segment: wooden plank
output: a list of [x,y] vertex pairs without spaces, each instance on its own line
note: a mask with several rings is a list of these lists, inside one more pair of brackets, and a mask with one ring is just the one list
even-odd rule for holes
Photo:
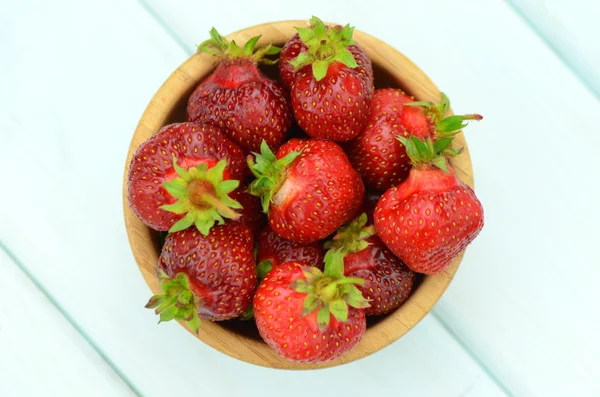
[[592,114],[600,112],[600,105],[594,96],[509,6],[499,1],[489,1],[483,8],[480,1],[431,2],[398,1],[384,14],[374,1],[372,7],[358,7],[358,3],[346,2],[343,8],[334,2],[307,1],[282,7],[263,7],[260,14],[253,12],[253,4],[237,4],[237,14],[219,16],[216,4],[202,4],[202,11],[211,17],[210,21],[198,21],[200,6],[189,0],[180,8],[167,7],[163,2],[150,0],[156,11],[177,33],[181,42],[196,43],[202,40],[210,26],[215,25],[225,33],[264,20],[295,18],[315,9],[323,19],[354,23],[361,29],[388,42],[411,58],[452,98],[455,112],[481,112],[486,118],[480,125],[468,127],[467,134],[474,166],[476,189],[486,208],[487,227],[469,250],[453,284],[434,312],[508,389],[518,395],[600,395],[600,381],[594,375],[600,344],[596,336],[600,327],[594,303],[600,298],[595,282],[600,275],[599,261],[594,249],[596,225],[600,222],[600,213],[595,203],[600,202],[600,189],[589,179],[600,172],[595,152],[600,140]]
[[106,396],[134,396],[133,392],[103,359],[99,356],[44,295],[18,267],[4,251],[0,249],[0,329],[0,395],[5,397],[42,395],[61,397],[67,395]]
[[[0,97],[0,168],[11,171],[2,175],[11,194],[0,195],[0,238],[16,255],[22,264],[40,280],[58,304],[76,320],[80,327],[127,377],[141,394],[150,396],[181,395],[208,389],[212,395],[304,395],[318,390],[349,394],[377,390],[380,395],[396,396],[398,391],[431,396],[462,395],[503,395],[502,391],[432,316],[428,318],[406,337],[379,353],[347,366],[316,372],[277,372],[239,362],[221,354],[201,343],[176,324],[156,324],[156,316],[142,308],[150,293],[133,260],[124,231],[121,203],[121,186],[123,163],[132,132],[149,98],[166,77],[187,56],[137,3],[113,1],[17,3],[11,10],[12,20],[20,22],[5,25],[6,59],[13,60],[10,64],[2,63],[2,92],[12,93]],[[270,387],[258,389],[254,385],[257,379],[268,379]],[[339,386],[331,380],[337,378],[348,379]]]
[[563,62],[570,66],[575,74],[600,98],[600,45],[598,45],[597,38],[600,30],[597,23],[600,18],[600,2],[581,0],[508,0],[518,13],[522,15],[531,26],[553,49]]

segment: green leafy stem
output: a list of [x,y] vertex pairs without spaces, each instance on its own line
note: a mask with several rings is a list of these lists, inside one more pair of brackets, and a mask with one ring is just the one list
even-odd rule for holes
[[260,40],[261,36],[256,36],[247,41],[243,47],[238,46],[235,41],[229,41],[223,36],[219,34],[217,30],[213,27],[209,33],[211,38],[198,45],[198,51],[205,52],[220,57],[230,59],[235,59],[246,58],[251,59],[256,62],[260,62],[266,64],[276,64],[278,60],[269,59],[264,57],[280,54],[281,49],[270,44],[260,48],[256,49],[257,42]]
[[310,28],[296,27],[299,37],[307,46],[307,50],[299,53],[297,57],[289,62],[297,70],[307,65],[312,65],[312,69],[313,75],[318,82],[326,76],[329,66],[336,62],[340,62],[350,68],[356,68],[358,65],[354,57],[347,47],[356,43],[352,39],[354,27],[347,25],[342,28],[338,26],[328,27],[318,18],[313,16],[310,21]]
[[325,259],[325,269],[322,273],[318,268],[306,266],[302,268],[304,277],[293,282],[291,286],[295,291],[307,294],[303,304],[303,317],[317,310],[317,322],[320,329],[324,329],[329,325],[331,316],[342,322],[347,322],[349,313],[349,307],[362,309],[370,306],[356,285],[364,285],[364,280],[360,278],[344,277],[343,253],[330,250]]
[[241,209],[242,205],[237,201],[229,197],[229,194],[239,187],[239,180],[225,179],[223,175],[227,164],[225,158],[209,169],[207,163],[201,163],[196,166],[186,170],[177,164],[176,158],[173,158],[173,167],[178,177],[168,181],[163,184],[164,189],[173,197],[178,200],[174,203],[161,206],[161,209],[178,214],[186,214],[170,228],[169,232],[181,231],[194,224],[203,235],[207,235],[215,223],[224,224],[224,218],[237,219],[241,216],[233,209]]

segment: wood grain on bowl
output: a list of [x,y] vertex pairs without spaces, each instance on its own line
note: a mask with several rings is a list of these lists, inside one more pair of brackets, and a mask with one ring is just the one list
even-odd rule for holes
[[[436,275],[424,277],[422,282],[403,306],[370,326],[360,344],[348,353],[337,360],[320,364],[301,364],[288,361],[279,356],[251,332],[243,332],[235,327],[228,327],[222,323],[203,320],[197,337],[214,348],[233,357],[250,363],[273,368],[292,369],[314,369],[339,365],[359,359],[377,351],[403,336],[430,311],[448,286],[457,270],[462,258],[462,253],[446,270]],[[171,122],[184,121],[187,98],[196,86],[215,66],[217,59],[209,54],[197,53],[192,56],[177,69],[160,88],[148,105],[134,133],[126,162],[124,180],[124,215],[130,244],[135,258],[144,278],[154,293],[158,293],[157,263],[159,255],[158,234],[147,227],[130,210],[127,198],[127,176],[130,160],[137,147],[163,126]],[[374,69],[376,88],[387,87],[400,87],[419,100],[438,102],[441,94],[432,81],[421,70],[402,54],[382,41],[355,29],[354,39],[371,57]],[[242,43],[255,36],[262,35],[259,45],[270,43],[281,46],[296,33],[295,26],[307,26],[307,21],[283,21],[254,26],[229,35],[229,39]],[[454,140],[453,145],[466,148],[462,154],[450,160],[457,176],[462,182],[473,187],[472,165],[464,136],[461,132]]]

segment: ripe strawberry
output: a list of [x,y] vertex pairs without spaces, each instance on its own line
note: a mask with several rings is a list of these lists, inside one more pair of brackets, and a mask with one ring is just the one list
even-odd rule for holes
[[281,147],[275,156],[265,142],[261,147],[261,154],[256,154],[256,163],[249,157],[249,166],[257,178],[250,186],[251,193],[262,198],[263,209],[268,215],[268,222],[272,229],[283,238],[300,243],[310,243],[323,239],[335,231],[353,216],[362,202],[364,187],[358,174],[354,171],[341,147],[332,141],[291,139]]
[[399,307],[408,299],[415,280],[415,273],[411,270],[387,248],[375,233],[375,228],[371,223],[368,227],[368,214],[364,213],[339,230],[332,241],[326,243],[326,247],[329,248],[327,255],[338,252],[344,256],[344,274],[348,277],[355,277],[365,280],[364,284],[357,287],[366,299],[370,301],[371,306],[365,309],[365,315],[381,315],[389,312]]
[[401,90],[388,88],[376,90],[372,102],[367,126],[363,132],[346,146],[348,156],[353,166],[361,175],[366,185],[375,189],[384,190],[397,184],[407,177],[410,166],[410,162],[402,145],[396,140],[396,135],[408,135],[407,130],[414,135],[421,138],[430,133],[431,123],[420,109],[416,107],[405,106],[406,103],[414,102],[412,98],[405,94]]
[[234,200],[238,201],[242,207],[239,211],[241,216],[237,221],[248,226],[253,233],[257,235],[266,223],[266,217],[262,210],[261,200],[248,192],[248,185],[242,185],[230,194],[230,197]]
[[128,196],[130,206],[136,215],[148,226],[159,231],[175,231],[182,230],[194,224],[205,236],[215,222],[224,223],[223,217],[234,219],[240,217],[233,209],[241,208],[240,204],[229,196],[238,186],[247,173],[243,152],[214,127],[206,125],[190,123],[180,123],[165,126],[156,134],[140,145],[132,158],[129,169]]
[[453,137],[442,138],[433,143],[430,137],[424,142],[415,137],[408,138],[400,137],[414,166],[407,180],[385,192],[378,203],[374,215],[377,233],[388,248],[414,271],[429,274],[442,272],[450,263],[478,234],[483,226],[483,209],[472,189],[457,179],[452,168],[448,166],[445,156],[457,155],[458,151],[448,148]]
[[293,361],[311,363],[330,361],[339,357],[357,345],[364,334],[366,327],[365,315],[362,309],[369,305],[354,284],[363,283],[361,279],[347,278],[343,276],[343,263],[340,255],[330,255],[323,272],[302,262],[288,262],[276,267],[268,273],[257,289],[253,302],[255,319],[260,334],[267,344],[283,357]]
[[292,38],[287,41],[281,50],[279,57],[279,73],[285,87],[290,89],[298,71],[291,63],[301,52],[305,52],[308,48],[300,38],[297,32]]
[[434,140],[448,135],[465,126],[461,121],[468,120],[478,120],[482,117],[478,115],[452,116],[443,118],[450,105],[448,97],[443,94],[441,103],[437,105],[427,102],[414,102],[414,99],[398,89],[385,88],[375,91],[366,128],[356,139],[348,143],[346,149],[350,160],[353,166],[361,175],[366,185],[376,190],[386,190],[405,180],[410,170],[410,160],[403,145],[396,139],[397,135],[407,137],[411,135],[423,139],[427,136],[431,136]]
[[260,36],[250,39],[242,50],[234,41],[229,42],[213,28],[210,32],[211,39],[201,44],[199,50],[219,56],[221,60],[214,72],[202,81],[189,98],[187,109],[188,120],[206,122],[219,126],[230,139],[245,151],[257,151],[264,139],[272,147],[277,148],[282,144],[291,126],[292,116],[288,94],[281,84],[264,76],[257,67],[258,62],[272,63],[263,56],[278,54],[279,48],[270,45],[255,51],[255,46]]
[[303,262],[323,270],[324,249],[320,243],[303,244],[287,240],[279,236],[267,225],[261,232],[258,238],[258,272],[260,280],[274,267],[286,262]]
[[[308,47],[297,32],[292,38],[287,41],[281,50],[279,57],[279,69],[280,75],[284,84],[288,89],[291,88],[293,82],[299,70],[294,67],[292,62],[300,53],[308,51]],[[373,81],[373,72],[371,62],[364,50],[355,43],[347,45],[347,50],[353,55],[356,62],[361,69],[360,72],[364,71],[369,79]],[[314,18],[314,23],[319,24],[318,18]],[[334,29],[340,30],[342,27],[336,26]],[[326,31],[332,28],[326,25]],[[346,29],[354,29],[352,28],[346,27]],[[334,35],[338,33],[334,32]]]
[[160,322],[172,320],[184,320],[197,333],[201,318],[217,321],[232,319],[242,314],[250,305],[256,285],[256,273],[253,252],[253,237],[249,227],[238,223],[232,223],[221,226],[214,227],[206,237],[193,228],[169,234],[163,247],[159,262],[162,273],[161,286],[163,293],[152,297],[147,304],[146,308],[155,308],[160,317]]
[[[347,25],[343,28],[339,26],[326,27],[322,21],[314,16],[310,22],[310,28],[297,28],[301,45],[295,37],[286,46],[285,56],[280,61],[280,71],[283,79],[290,87],[294,116],[300,127],[306,131],[311,137],[343,141],[354,139],[366,125],[374,88],[371,61],[352,39],[353,28]],[[297,56],[290,61],[289,57],[298,52]]]

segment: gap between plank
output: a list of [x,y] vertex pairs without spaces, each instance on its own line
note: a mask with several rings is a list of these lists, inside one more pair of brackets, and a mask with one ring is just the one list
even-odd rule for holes
[[[41,283],[27,268],[15,254],[0,239],[0,249],[6,253],[6,254],[45,297],[92,348],[109,366],[136,396],[143,396],[131,381],[119,368],[87,334],[70,315],[54,298]],[[510,397],[514,395],[509,389],[490,369],[468,346],[433,309],[430,313],[440,324],[450,336],[471,359],[475,362],[503,393]]]
[[484,372],[505,395],[510,396],[514,396],[514,394],[502,380],[497,376],[495,374],[483,360],[479,358],[463,340],[457,335],[446,321],[439,315],[437,313],[435,307],[429,312],[435,319],[445,330],[448,334],[462,349]]
[[[62,306],[58,303],[37,278],[33,275],[16,255],[0,239],[0,248],[35,286],[44,296],[82,337],[91,347],[108,365],[136,396],[143,396],[132,382],[104,352],[95,342],[79,325]],[[502,392],[508,396],[514,395],[510,390],[472,350],[468,346],[433,309],[430,313],[449,335],[459,346],[492,381]]]
[[186,43],[168,23],[144,0],[136,0],[140,5],[158,24],[167,34],[184,52],[190,56],[194,54]]
[[67,321],[82,337],[91,347],[108,365],[135,395],[142,396],[142,395],[131,381],[119,368],[86,333],[70,315],[54,298],[43,285],[29,270],[23,263],[5,244],[1,239],[0,241],[0,248],[13,262],[44,296],[57,310]]
[[548,35],[543,21],[536,22],[525,9],[519,6],[518,3],[513,0],[505,0],[505,2],[514,13],[524,21],[527,26],[546,44],[563,64],[596,99],[600,102],[600,87],[597,87],[589,81],[585,74],[571,59],[565,52],[562,45],[555,43]]

